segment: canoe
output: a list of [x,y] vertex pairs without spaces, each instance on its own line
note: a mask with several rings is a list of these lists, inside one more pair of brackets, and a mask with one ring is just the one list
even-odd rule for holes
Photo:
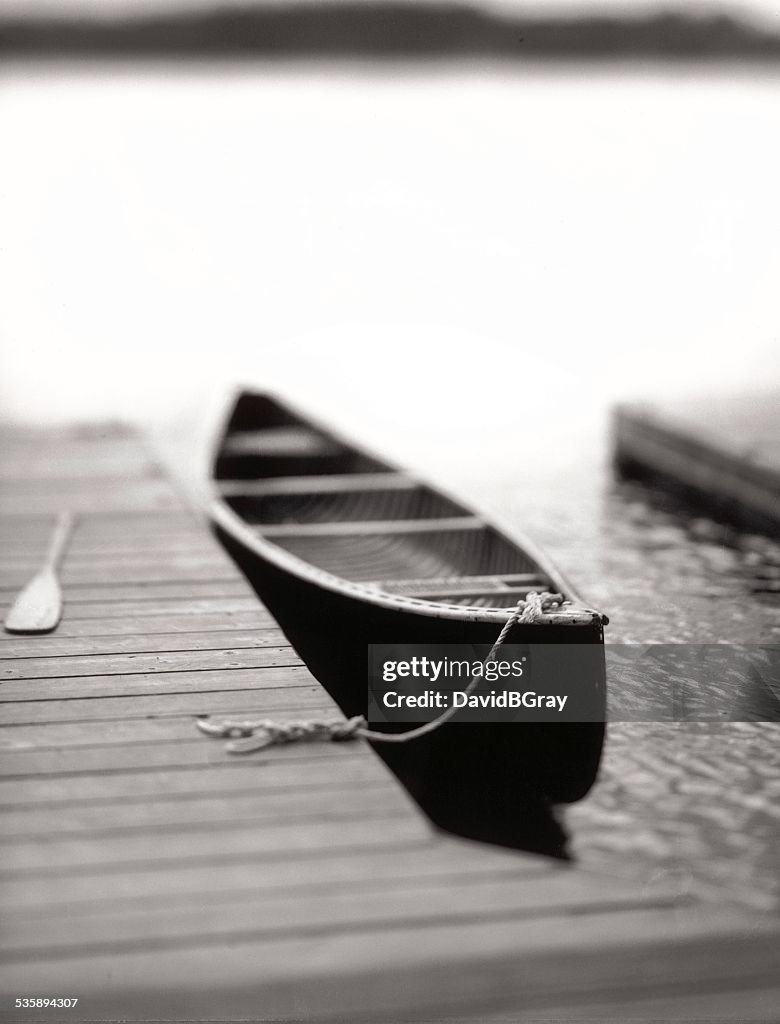
[[[492,645],[519,599],[532,591],[562,593],[565,602],[528,623],[515,623],[506,643],[598,645],[587,682],[603,711],[606,689],[603,652],[605,616],[585,605],[572,586],[529,541],[472,512],[463,502],[341,437],[268,393],[242,392],[235,401],[219,433],[212,459],[210,518],[216,534],[311,672],[348,717],[367,714],[367,645],[388,643]],[[437,826],[462,836],[565,857],[565,834],[549,808],[583,798],[596,778],[606,727],[600,722],[449,722],[425,736],[404,744],[372,743],[374,749]],[[386,726],[402,732],[407,726]]]

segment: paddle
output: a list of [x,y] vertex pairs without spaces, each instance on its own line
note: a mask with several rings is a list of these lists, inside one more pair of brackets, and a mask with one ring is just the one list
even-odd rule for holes
[[20,592],[6,617],[4,624],[6,631],[16,633],[48,633],[56,627],[61,617],[63,601],[57,571],[73,529],[73,518],[69,512],[61,512],[57,518],[46,555],[40,569]]

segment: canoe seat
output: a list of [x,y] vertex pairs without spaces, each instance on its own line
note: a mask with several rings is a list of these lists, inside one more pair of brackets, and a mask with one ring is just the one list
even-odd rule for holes
[[510,607],[515,605],[519,599],[526,597],[529,592],[549,590],[551,585],[548,577],[540,573],[523,573],[498,576],[468,576],[444,578],[372,581],[368,586],[386,593],[449,604],[490,607]]
[[300,456],[332,455],[339,451],[339,446],[329,438],[305,427],[287,426],[239,432],[226,439],[222,451],[223,455],[234,456],[238,455],[277,456],[281,455]]
[[434,595],[424,594],[416,595],[417,600],[428,601],[453,606],[491,608],[514,608],[520,599],[525,600],[529,591],[525,589],[513,591],[494,591],[487,593],[452,594],[454,595],[438,594]]
[[498,593],[516,594],[520,596],[532,590],[548,589],[550,580],[543,574],[535,572],[516,574],[506,574],[499,576],[468,576],[369,581],[368,585],[386,593],[399,594],[407,596],[446,596]]
[[243,480],[259,481],[270,478],[352,474],[375,474],[390,470],[383,463],[358,451],[341,446],[325,436],[299,428],[276,428],[267,431],[243,432],[228,439],[218,457],[215,468],[216,482]]

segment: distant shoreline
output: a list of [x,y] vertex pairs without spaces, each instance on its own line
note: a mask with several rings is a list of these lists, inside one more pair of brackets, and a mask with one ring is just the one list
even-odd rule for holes
[[780,62],[780,36],[729,14],[691,15],[679,9],[639,17],[601,16],[571,18],[505,13],[454,3],[345,2],[320,6],[310,3],[274,5],[244,3],[209,11],[184,9],[177,13],[114,16],[110,18],[0,16],[0,57],[53,58],[103,57],[113,59],[160,58],[302,58],[396,60],[428,60],[484,58],[506,61],[569,61],[742,62],[774,64]]

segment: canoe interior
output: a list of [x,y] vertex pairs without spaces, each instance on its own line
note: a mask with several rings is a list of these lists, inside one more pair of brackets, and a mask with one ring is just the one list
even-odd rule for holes
[[[266,395],[241,395],[216,453],[214,475],[217,500],[216,534],[311,671],[348,717],[367,713],[366,660],[369,643],[467,643],[484,657],[501,627],[480,609],[507,609],[530,591],[563,591],[563,584],[533,556],[466,507],[305,420]],[[466,837],[560,857],[566,856],[566,837],[550,805],[578,800],[590,790],[598,771],[605,731],[604,721],[576,723],[451,723],[407,745],[371,744],[436,826]],[[581,680],[604,708],[606,700],[602,618],[596,612],[571,625],[566,621],[515,625],[507,639],[511,643],[587,645],[594,655],[583,660]],[[311,565],[358,586],[347,588],[329,585],[306,568]],[[302,560],[291,565],[273,555],[275,545]],[[450,613],[432,616],[424,607],[448,605]],[[402,597],[398,602],[373,600],[373,592]],[[403,732],[407,724],[382,727]]]
[[222,498],[237,515],[261,535],[306,562],[337,577],[392,593],[474,607],[510,608],[529,591],[559,590],[559,584],[526,552],[458,502],[409,477],[405,473],[314,426],[266,395],[244,395],[238,402],[216,460],[215,475]]

